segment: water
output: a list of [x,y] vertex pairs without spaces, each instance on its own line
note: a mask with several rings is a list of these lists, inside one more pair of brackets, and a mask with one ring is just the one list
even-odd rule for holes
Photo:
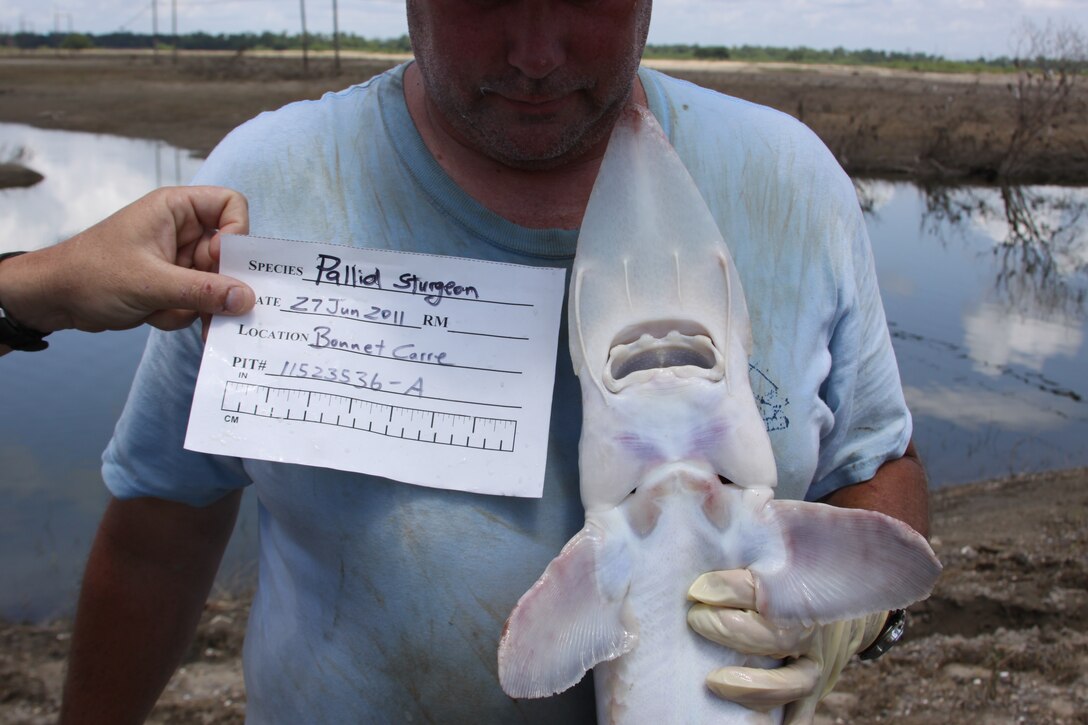
[[915,418],[915,437],[935,487],[1024,472],[1088,465],[1088,429],[1085,298],[1088,288],[1088,189],[1038,187],[1004,190],[995,188],[921,189],[909,184],[858,182],[859,194],[870,210],[868,221],[885,306],[908,402]]
[[0,123],[0,161],[21,156],[21,163],[46,176],[44,181],[30,188],[0,190],[0,252],[42,248],[71,236],[158,186],[186,184],[201,163],[187,152],[159,142],[91,134],[43,130],[20,125]]
[[[72,613],[85,558],[108,497],[99,473],[100,457],[122,408],[148,332],[145,328],[99,335],[62,331],[49,336],[50,349],[42,353],[9,353],[0,360],[0,519],[0,619],[40,621]],[[160,185],[187,183],[201,162],[184,151],[156,142],[88,134],[40,130],[18,125],[0,124],[0,160],[22,151],[25,164],[45,175],[45,180],[32,188],[0,190],[0,252],[37,249],[67,238]],[[230,589],[252,581],[256,551],[256,518],[253,497],[247,494],[235,533],[224,559],[218,586]]]
[[[1088,435],[1085,296],[1088,285],[1088,190],[1035,188],[1006,192],[982,188],[922,190],[908,183],[857,182],[865,204],[887,312],[909,402],[916,417],[916,438],[936,487],[1025,471],[1088,465]],[[99,478],[99,457],[121,409],[147,333],[143,329],[105,335],[54,333],[47,354],[10,354],[0,360],[0,494],[5,502],[0,512],[0,618],[40,620],[71,613],[84,559],[107,496]],[[0,251],[41,247],[68,237],[158,185],[185,183],[199,164],[185,152],[157,143],[0,124],[0,156],[22,147],[31,150],[29,165],[45,174],[46,180],[32,189],[0,191]],[[250,583],[255,555],[256,523],[252,496],[248,495],[219,580],[222,587]]]

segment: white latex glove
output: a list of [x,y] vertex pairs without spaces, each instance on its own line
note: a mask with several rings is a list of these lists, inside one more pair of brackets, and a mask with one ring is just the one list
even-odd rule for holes
[[759,711],[785,707],[783,722],[789,725],[812,723],[817,703],[831,691],[850,658],[867,647],[877,637],[887,618],[886,612],[824,625],[777,627],[756,611],[756,587],[751,573],[744,569],[711,572],[700,576],[689,589],[688,597],[696,602],[688,612],[688,625],[703,637],[741,653],[788,660],[781,667],[774,669],[743,667],[725,667],[709,674],[706,681],[709,688],[720,697]]

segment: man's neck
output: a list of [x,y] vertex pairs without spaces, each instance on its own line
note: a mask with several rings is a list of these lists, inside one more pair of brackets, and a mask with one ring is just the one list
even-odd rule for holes
[[[580,226],[588,199],[599,169],[605,145],[573,163],[547,170],[526,170],[509,167],[482,154],[467,146],[454,136],[434,117],[427,103],[421,75],[416,64],[410,64],[404,74],[405,97],[410,115],[430,153],[447,174],[467,193],[487,208],[505,219],[525,227],[574,229]],[[644,104],[648,101],[640,81],[636,78],[632,92],[632,101]]]

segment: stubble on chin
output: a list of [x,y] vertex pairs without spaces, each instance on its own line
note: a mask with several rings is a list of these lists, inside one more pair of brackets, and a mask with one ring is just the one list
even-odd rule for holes
[[[525,84],[511,85],[492,81],[482,83],[479,90],[471,99],[455,98],[448,88],[436,88],[433,98],[436,113],[444,114],[446,121],[470,148],[506,166],[527,170],[549,170],[580,160],[606,140],[623,107],[630,97],[633,77],[632,81],[617,98],[605,103],[598,102],[593,95],[593,84],[588,82],[559,85],[554,83],[547,87]],[[488,94],[549,98],[573,94],[578,106],[574,120],[565,124],[557,118],[548,116],[534,117],[527,115],[510,122],[492,106],[496,100]]]

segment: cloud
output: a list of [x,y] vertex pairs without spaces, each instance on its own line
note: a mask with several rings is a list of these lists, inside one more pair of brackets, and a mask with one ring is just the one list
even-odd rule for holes
[[1068,425],[1068,420],[1055,414],[1043,406],[1028,405],[1002,393],[977,389],[932,385],[924,388],[904,385],[904,393],[909,407],[915,417],[925,416],[948,422],[966,429],[978,429],[986,427],[997,427],[1011,430],[1040,429],[1053,429]]
[[965,341],[976,372],[992,377],[1000,376],[1001,368],[1015,364],[1041,373],[1048,360],[1056,356],[1075,357],[1081,348],[1083,337],[1082,328],[1057,320],[1038,319],[991,304],[984,303],[964,319]]
[[877,213],[889,204],[895,199],[898,190],[903,186],[902,184],[878,180],[858,178],[854,180],[854,185],[860,201],[865,208],[872,212]]
[[11,249],[31,250],[50,245],[79,232],[160,185],[187,184],[201,162],[183,151],[159,142],[83,133],[37,129],[20,125],[0,124],[0,138],[12,148],[25,147],[33,153],[27,164],[46,178],[34,187],[4,191],[10,212],[0,218],[0,251]]
[[[1011,33],[1025,15],[1044,25],[1047,20],[1088,24],[1088,5],[1080,0],[805,0],[784,0],[772,3],[755,0],[656,0],[649,41],[653,43],[697,43],[705,45],[756,45],[864,48],[935,53],[958,58],[1008,54]],[[113,32],[122,26],[131,31],[151,32],[150,4],[125,0],[63,0],[59,3],[44,3],[39,0],[6,0],[0,13],[0,24],[13,31],[27,25],[37,32],[49,32],[56,25],[67,30],[69,17],[76,31]],[[299,5],[292,0],[178,0],[178,27],[183,32],[230,33],[248,31],[298,32],[300,24]],[[407,33],[403,0],[370,0],[366,2],[339,3],[340,29],[368,37],[389,38]],[[307,26],[313,32],[332,32],[331,3],[307,2]],[[167,0],[159,0],[159,32],[169,32],[171,6]]]
[[788,0],[771,4],[760,0],[657,0],[650,41],[657,43],[697,42],[702,44],[794,46],[864,48],[933,53],[955,58],[1004,55],[1010,52],[1010,37],[1022,18],[1028,16],[1037,21],[1073,22],[1084,25],[1088,15],[1086,4],[1049,0],[916,0]]

